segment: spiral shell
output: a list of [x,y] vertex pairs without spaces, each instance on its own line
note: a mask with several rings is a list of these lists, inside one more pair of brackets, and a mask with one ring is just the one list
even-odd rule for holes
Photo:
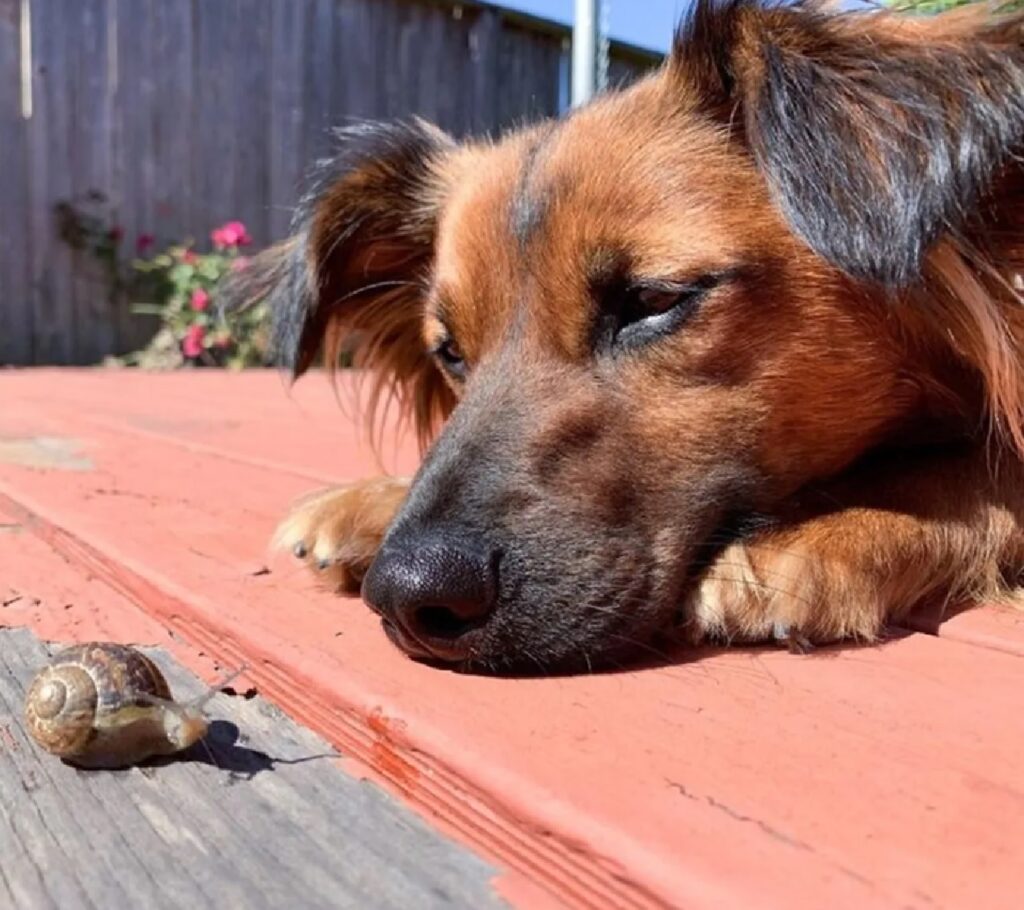
[[130,723],[132,719],[154,711],[153,703],[139,696],[150,696],[170,701],[171,695],[167,682],[154,662],[135,649],[118,644],[94,642],[70,647],[57,653],[46,667],[35,676],[26,695],[25,710],[26,726],[33,739],[48,752],[64,758],[71,758],[84,752],[100,733]]

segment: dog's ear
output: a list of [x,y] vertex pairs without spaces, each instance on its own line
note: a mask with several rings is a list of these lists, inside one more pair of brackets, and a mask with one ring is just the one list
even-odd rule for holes
[[1024,132],[1024,17],[975,9],[913,19],[888,13],[827,13],[817,3],[769,7],[751,0],[698,0],[679,30],[669,67],[707,112],[731,124],[750,150],[791,228],[816,252],[852,276],[896,288],[918,279],[926,255],[939,236],[962,232],[1003,167],[1020,148]]
[[442,168],[455,147],[450,137],[420,120],[396,123],[364,123],[336,131],[336,154],[317,165],[312,188],[297,207],[291,238],[259,255],[236,276],[227,290],[229,298],[266,301],[271,316],[275,354],[296,378],[308,369],[322,352],[325,366],[332,371],[343,356],[374,376],[368,410],[371,423],[380,399],[396,397],[404,416],[412,417],[423,442],[454,405],[453,395],[422,344],[421,321],[426,282],[434,254],[434,240],[443,191]]

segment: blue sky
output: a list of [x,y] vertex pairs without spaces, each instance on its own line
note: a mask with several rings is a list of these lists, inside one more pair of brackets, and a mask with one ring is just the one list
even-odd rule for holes
[[[691,0],[611,0],[611,32],[613,38],[662,52],[668,51],[673,32],[680,16],[690,5]],[[492,0],[500,5],[567,24],[572,23],[573,0]],[[860,6],[860,0],[843,0],[841,6],[848,8]]]
[[[667,50],[674,26],[681,12],[689,6],[689,0],[611,0],[611,32],[613,38],[661,51]],[[568,24],[572,21],[573,0],[496,0],[501,5]]]

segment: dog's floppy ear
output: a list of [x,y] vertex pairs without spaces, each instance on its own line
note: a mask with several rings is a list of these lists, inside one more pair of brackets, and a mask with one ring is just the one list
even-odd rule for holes
[[405,416],[413,417],[422,442],[427,440],[438,422],[454,407],[451,392],[425,349],[420,335],[424,293],[434,251],[434,239],[443,192],[442,167],[455,145],[445,133],[419,120],[393,123],[362,123],[336,131],[336,154],[317,165],[312,188],[297,207],[291,238],[255,257],[232,281],[225,294],[231,299],[264,300],[269,308],[277,359],[297,377],[310,367],[321,352],[327,369],[333,369],[343,355],[351,355],[353,364],[374,374],[368,411],[371,422],[380,399],[395,395]]
[[852,276],[897,288],[918,279],[926,254],[940,235],[960,233],[1024,138],[1024,17],[974,9],[911,19],[887,13],[828,13],[815,3],[765,6],[752,0],[698,0],[678,32],[670,66],[709,112],[737,128],[766,178],[778,205],[795,232],[816,252]]

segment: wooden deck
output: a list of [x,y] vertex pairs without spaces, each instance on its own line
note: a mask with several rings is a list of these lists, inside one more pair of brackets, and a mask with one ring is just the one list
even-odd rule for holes
[[[24,626],[46,641],[99,637],[159,645],[206,680],[246,660],[251,668],[244,683],[339,751],[348,776],[369,776],[443,835],[495,868],[494,892],[519,907],[848,908],[1020,908],[1024,885],[1024,614],[986,608],[965,612],[943,622],[928,616],[876,647],[827,649],[802,658],[772,648],[700,652],[671,667],[571,678],[500,680],[455,674],[414,664],[392,648],[362,604],[321,594],[289,560],[268,561],[265,542],[291,499],[315,486],[380,472],[324,380],[311,376],[289,393],[277,374],[12,371],[0,374],[0,626]],[[240,832],[267,807],[236,786],[232,812]],[[412,446],[399,440],[390,468],[407,470],[416,464]],[[356,833],[340,818],[333,836],[340,857]],[[72,802],[50,802],[45,812],[71,812]],[[483,906],[455,895],[454,906]],[[0,763],[8,741],[0,727]],[[43,812],[43,788],[31,795]]]
[[[495,870],[428,827],[391,796],[334,766],[335,749],[259,697],[232,697],[220,693],[210,705],[213,722],[204,747],[196,746],[174,760],[119,772],[81,773],[35,750],[17,724],[0,726],[0,857],[0,905],[7,910],[77,910],[140,907],[181,910],[247,910],[363,908],[497,908],[506,906],[489,886]],[[0,629],[0,716],[20,713],[26,684],[48,653],[30,631]],[[178,697],[194,697],[204,690],[200,682],[161,651],[153,652]]]

